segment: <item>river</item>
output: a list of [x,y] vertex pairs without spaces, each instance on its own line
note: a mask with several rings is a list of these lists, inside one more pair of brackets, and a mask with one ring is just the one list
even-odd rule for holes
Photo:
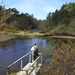
[[[36,43],[38,47],[39,46],[46,46],[47,44],[47,39],[39,38],[33,38],[29,39],[23,39],[11,40],[7,41],[4,45],[5,46],[0,47],[0,75],[6,75],[6,67],[16,60],[24,55],[29,52],[30,52],[31,46],[32,48],[33,43]],[[13,70],[13,68],[16,72],[16,68],[18,70],[21,68],[19,67],[20,65],[17,66],[17,65],[14,66],[10,69]],[[24,63],[25,65],[28,61],[28,59],[25,59]],[[19,62],[19,64],[20,64],[20,63]]]

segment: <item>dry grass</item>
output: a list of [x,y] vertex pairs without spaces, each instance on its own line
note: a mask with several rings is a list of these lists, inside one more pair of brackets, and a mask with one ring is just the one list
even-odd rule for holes
[[[28,38],[37,37],[41,37],[47,35],[47,34],[37,32],[25,31],[21,31],[17,30],[13,33],[12,31],[0,31],[0,42],[9,40],[15,38],[16,35],[17,38],[21,37],[21,38],[23,37],[26,38],[24,37]],[[53,38],[58,38],[71,39],[75,39],[75,37],[69,36],[49,36]]]
[[40,36],[44,36],[44,34],[37,32],[33,32],[25,31],[27,32],[23,31],[18,31],[14,33],[10,31],[11,32],[1,31],[0,32],[0,42],[2,42],[12,39],[16,37],[19,38],[19,36],[22,37],[29,37],[30,38]]
[[26,37],[33,37],[40,36],[44,36],[44,34],[37,32],[30,32],[26,31],[28,32],[20,31],[17,33],[15,34],[18,35]]
[[2,42],[15,38],[15,35],[11,32],[0,31],[0,42]]

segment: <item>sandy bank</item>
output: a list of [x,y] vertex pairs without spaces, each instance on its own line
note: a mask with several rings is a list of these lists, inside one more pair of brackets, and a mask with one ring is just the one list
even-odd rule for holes
[[66,39],[75,39],[75,37],[71,36],[51,36],[49,37],[55,38]]

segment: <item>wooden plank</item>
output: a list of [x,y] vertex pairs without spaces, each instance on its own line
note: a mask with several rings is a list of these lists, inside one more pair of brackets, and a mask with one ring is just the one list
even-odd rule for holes
[[27,71],[28,70],[28,72],[29,75],[36,75],[36,71],[37,73],[41,67],[41,64],[38,64],[38,67],[35,69],[34,70],[35,65],[30,68],[29,71],[28,69],[29,68],[32,64],[33,63],[28,63],[23,69],[23,70],[18,72],[17,75],[26,75],[26,69]]
[[37,73],[40,69],[42,65],[40,64],[38,64],[38,66],[35,71],[35,68],[32,73],[29,75],[36,75]]

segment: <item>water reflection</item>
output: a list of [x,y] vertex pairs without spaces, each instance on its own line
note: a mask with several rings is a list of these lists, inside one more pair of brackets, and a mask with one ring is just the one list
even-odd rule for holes
[[[11,40],[5,43],[3,47],[0,47],[0,75],[6,75],[6,67],[13,62],[25,54],[29,52],[30,52],[30,48],[31,48],[34,42],[36,42],[37,46],[46,46],[47,44],[47,39],[39,38],[34,38],[30,39],[23,39]],[[29,59],[25,59],[24,64],[26,64],[28,60]],[[18,66],[15,66],[15,70],[16,68],[18,71]],[[14,69],[14,67],[12,68]]]

